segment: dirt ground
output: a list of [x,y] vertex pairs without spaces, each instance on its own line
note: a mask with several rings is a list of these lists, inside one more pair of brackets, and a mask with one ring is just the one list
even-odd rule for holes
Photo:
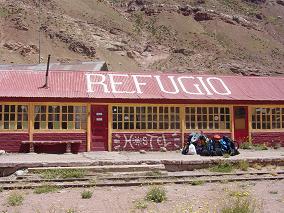
[[[158,204],[151,202],[147,202],[147,209],[138,209],[135,201],[144,199],[150,186],[132,187],[115,187],[91,188],[93,195],[91,199],[81,199],[81,193],[84,189],[80,188],[72,189],[62,189],[56,192],[44,194],[34,194],[32,190],[16,191],[24,196],[24,200],[21,206],[14,207],[7,205],[7,198],[13,191],[4,191],[0,192],[0,213],[7,213],[74,213],[113,212],[117,213],[134,212],[161,212],[166,213],[179,212],[214,212],[221,207],[225,200],[232,198],[238,194],[248,196],[249,199],[256,204],[256,212],[275,213],[283,212],[284,206],[284,180],[279,181],[246,182],[226,183],[207,183],[203,185],[192,186],[187,184],[181,185],[165,185],[167,197],[166,201]],[[189,210],[193,207],[193,211]]]

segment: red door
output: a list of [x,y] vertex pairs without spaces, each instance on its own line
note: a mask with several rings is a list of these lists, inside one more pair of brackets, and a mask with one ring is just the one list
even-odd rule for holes
[[237,142],[243,142],[247,140],[249,135],[248,120],[248,107],[246,106],[238,106],[234,107],[234,137]]
[[91,151],[107,151],[108,149],[108,106],[106,105],[92,105],[91,108]]

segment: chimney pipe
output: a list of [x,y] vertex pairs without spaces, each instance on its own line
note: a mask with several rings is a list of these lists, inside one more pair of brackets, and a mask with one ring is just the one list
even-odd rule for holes
[[47,66],[45,78],[45,84],[41,87],[39,88],[44,88],[48,89],[48,79],[49,69],[50,59],[51,55],[49,53],[48,57]]

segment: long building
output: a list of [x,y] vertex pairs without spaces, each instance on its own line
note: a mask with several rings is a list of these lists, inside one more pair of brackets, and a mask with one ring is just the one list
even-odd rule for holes
[[[131,151],[144,150],[155,151],[165,146],[168,150],[175,150],[181,148],[189,133],[202,131],[209,136],[213,134],[227,135],[240,142],[247,141],[270,144],[275,143],[284,144],[284,77],[252,77],[204,75],[147,73],[124,73],[105,71],[85,71],[51,70],[48,79],[48,86],[44,87],[46,73],[42,71],[20,70],[1,70],[0,75],[0,148],[8,152],[29,152],[29,145],[22,141],[59,141],[78,140],[82,143],[72,144],[72,152],[97,151]],[[35,152],[62,153],[66,150],[66,144],[45,145],[36,143],[34,148]]]

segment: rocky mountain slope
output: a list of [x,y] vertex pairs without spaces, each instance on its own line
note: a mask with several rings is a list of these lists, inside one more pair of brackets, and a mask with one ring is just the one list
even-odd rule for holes
[[79,0],[0,0],[0,63],[39,63],[39,37],[41,61],[45,63],[48,54],[52,54],[52,61],[68,63],[79,61],[106,60],[111,70],[132,72],[141,71],[149,72],[155,70],[165,72],[169,71],[203,73],[216,73],[250,75],[284,75],[284,0]]

